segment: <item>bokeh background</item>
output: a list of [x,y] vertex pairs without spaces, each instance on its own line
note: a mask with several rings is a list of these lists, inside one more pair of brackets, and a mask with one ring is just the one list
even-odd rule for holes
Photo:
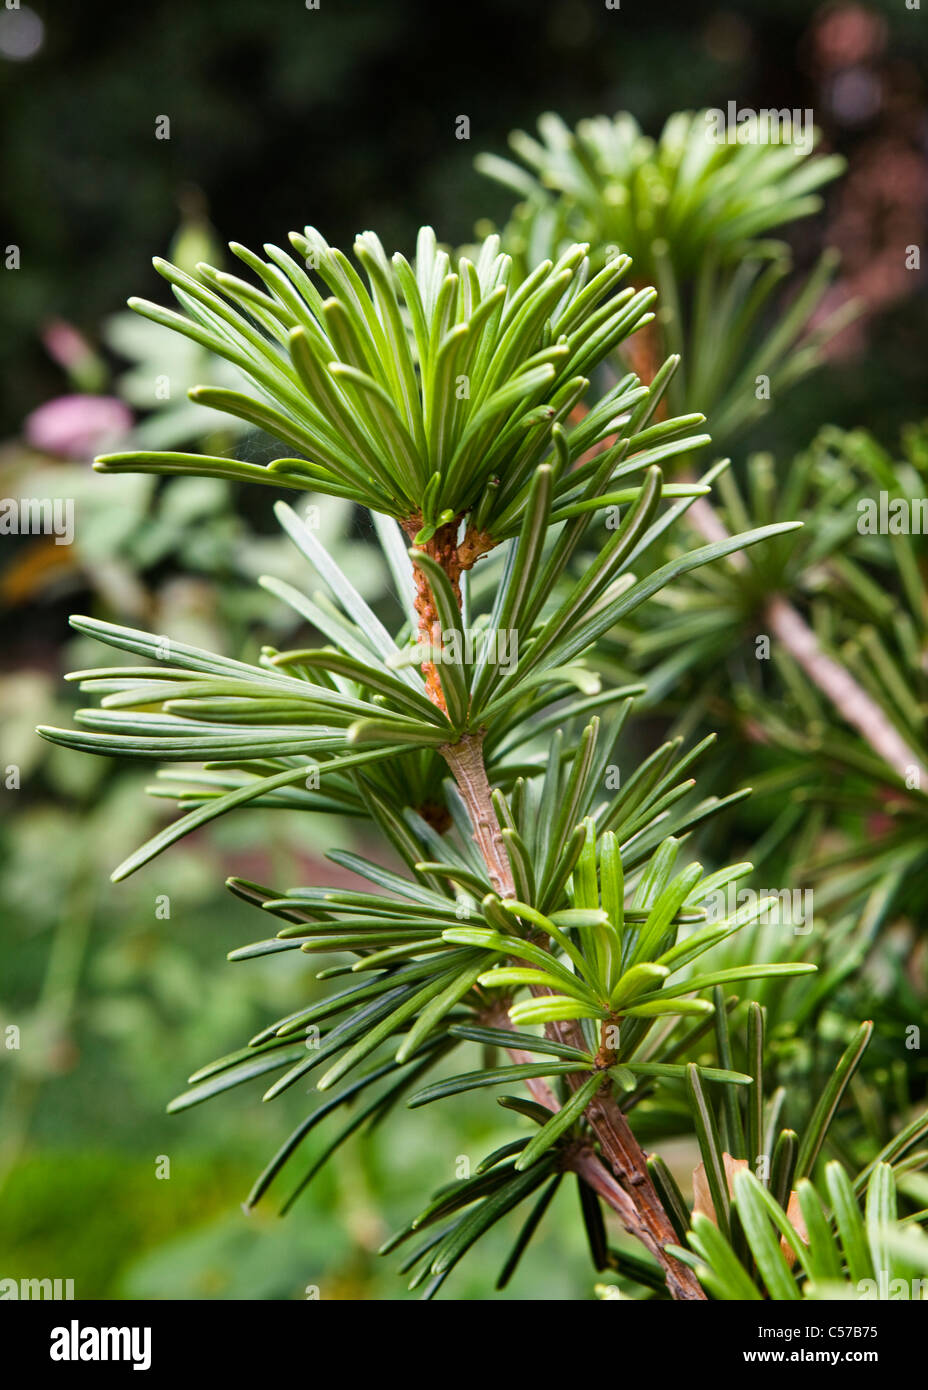
[[[261,921],[220,887],[230,871],[279,885],[337,880],[323,850],[358,843],[352,826],[279,812],[240,812],[114,888],[107,872],[163,819],[166,804],[143,795],[151,773],[56,750],[34,738],[35,724],[66,722],[73,704],[62,672],[99,663],[102,652],[67,629],[69,612],[87,612],[239,655],[287,635],[286,619],[253,583],[265,571],[300,582],[299,566],[275,533],[266,497],[207,481],[96,477],[88,462],[98,448],[133,439],[158,447],[235,448],[228,423],[184,403],[184,387],[216,372],[122,307],[130,293],[167,301],[150,257],[216,261],[229,238],[256,246],[312,222],[336,245],[368,226],[407,253],[423,220],[451,245],[470,240],[477,222],[504,220],[511,199],[472,168],[478,151],[504,152],[507,133],[552,108],[569,120],[628,108],[653,135],[672,111],[707,106],[812,107],[826,147],[848,157],[848,175],[829,191],[823,213],[791,231],[799,270],[832,244],[844,258],[831,299],[860,298],[865,314],[831,346],[828,363],[763,420],[744,444],[784,455],[807,444],[823,421],[866,427],[891,448],[903,424],[926,414],[928,366],[919,332],[925,306],[900,260],[899,245],[925,245],[928,222],[928,14],[895,0],[815,5],[806,0],[747,0],[718,6],[686,0],[569,0],[449,4],[326,0],[314,11],[301,0],[155,0],[143,6],[30,2],[0,10],[4,174],[0,186],[0,495],[74,498],[77,522],[73,546],[46,536],[0,535],[0,815],[0,1277],[73,1277],[78,1298],[303,1298],[309,1284],[331,1299],[403,1298],[403,1283],[375,1249],[429,1188],[453,1178],[461,1156],[474,1161],[507,1134],[483,1099],[406,1118],[345,1151],[283,1222],[271,1206],[245,1217],[239,1206],[263,1161],[294,1126],[306,1101],[293,1091],[268,1108],[241,1091],[175,1118],[163,1112],[190,1072],[307,998],[313,974],[272,958],[229,966],[224,953],[262,934]],[[588,1299],[593,1284],[567,1190],[507,1297]],[[372,602],[386,596],[360,517],[328,500],[321,535]],[[491,1284],[506,1242],[500,1234],[462,1264],[451,1296],[480,1297]],[[455,138],[458,116],[470,117],[470,140]]]

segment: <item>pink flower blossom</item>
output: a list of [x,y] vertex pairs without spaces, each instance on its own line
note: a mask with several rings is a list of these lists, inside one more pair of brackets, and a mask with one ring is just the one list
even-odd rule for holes
[[33,448],[74,460],[91,460],[95,455],[112,447],[131,429],[133,422],[132,413],[124,403],[115,397],[74,394],[54,398],[33,411],[24,422],[25,439]]

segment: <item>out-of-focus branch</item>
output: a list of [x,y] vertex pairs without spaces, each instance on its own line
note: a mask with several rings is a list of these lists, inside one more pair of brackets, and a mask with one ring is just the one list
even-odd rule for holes
[[[917,754],[908,746],[880,707],[841,664],[823,650],[815,633],[794,606],[782,595],[776,594],[766,602],[763,612],[767,625],[810,679],[832,703],[843,719],[856,729],[873,750],[904,780],[916,769],[921,786],[928,783],[928,774]],[[688,511],[689,520],[705,539],[711,542],[725,539],[729,533],[706,498],[697,498]],[[747,563],[743,555],[736,552],[729,558],[736,567],[745,567]]]

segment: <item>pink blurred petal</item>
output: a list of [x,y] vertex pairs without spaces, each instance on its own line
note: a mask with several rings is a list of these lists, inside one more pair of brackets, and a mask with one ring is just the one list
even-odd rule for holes
[[45,326],[42,332],[42,342],[52,359],[66,369],[70,369],[92,355],[92,350],[86,339],[73,325],[62,319],[52,319]]
[[55,398],[39,407],[25,419],[24,428],[26,440],[34,448],[76,461],[90,460],[97,454],[115,446],[133,426],[133,415],[125,403],[115,397],[75,394]]

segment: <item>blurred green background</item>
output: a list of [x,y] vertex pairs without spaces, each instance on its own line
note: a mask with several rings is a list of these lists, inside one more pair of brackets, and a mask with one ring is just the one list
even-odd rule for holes
[[[278,885],[338,881],[320,861],[326,847],[356,843],[352,826],[278,812],[240,812],[114,888],[107,874],[163,817],[165,803],[144,796],[150,770],[67,754],[35,739],[35,724],[67,722],[73,704],[62,672],[102,662],[102,651],[67,629],[68,612],[88,612],[241,656],[288,633],[287,618],[253,583],[265,571],[300,582],[300,568],[270,523],[270,498],[207,481],[96,478],[88,460],[111,440],[267,454],[268,440],[236,441],[227,423],[185,404],[184,387],[217,374],[192,352],[121,308],[128,294],[167,298],[149,260],[167,252],[183,264],[217,257],[229,238],[257,247],[311,221],[336,245],[368,226],[407,253],[423,220],[451,245],[468,240],[480,218],[504,219],[508,195],[472,170],[477,151],[503,152],[508,131],[554,108],[568,120],[627,108],[654,134],[673,110],[727,104],[812,108],[827,146],[848,156],[849,173],[792,239],[800,268],[830,243],[844,255],[834,297],[860,296],[867,314],[834,345],[829,363],[759,425],[745,447],[802,448],[824,421],[866,426],[890,446],[928,399],[918,325],[924,311],[898,263],[899,245],[924,245],[928,204],[927,23],[901,2],[812,6],[805,0],[759,0],[723,5],[623,0],[619,11],[590,0],[451,6],[323,0],[317,11],[296,0],[72,5],[34,2],[0,12],[3,125],[0,494],[75,499],[75,544],[58,546],[50,536],[0,535],[2,642],[0,765],[0,1277],[73,1277],[78,1297],[241,1298],[400,1298],[405,1286],[375,1249],[429,1191],[512,1134],[484,1098],[409,1116],[346,1150],[282,1222],[270,1206],[246,1217],[239,1206],[260,1166],[299,1120],[305,1100],[293,1090],[271,1107],[240,1091],[173,1119],[163,1109],[191,1072],[308,997],[315,967],[273,957],[231,966],[224,953],[262,935],[261,920],[220,886],[230,871]],[[568,1187],[506,1297],[590,1298],[593,1286]],[[389,596],[366,542],[366,520],[327,500],[321,535],[372,602]],[[501,1235],[484,1241],[460,1269],[450,1296],[484,1297],[505,1252]],[[470,140],[454,137],[459,115],[470,117]]]

